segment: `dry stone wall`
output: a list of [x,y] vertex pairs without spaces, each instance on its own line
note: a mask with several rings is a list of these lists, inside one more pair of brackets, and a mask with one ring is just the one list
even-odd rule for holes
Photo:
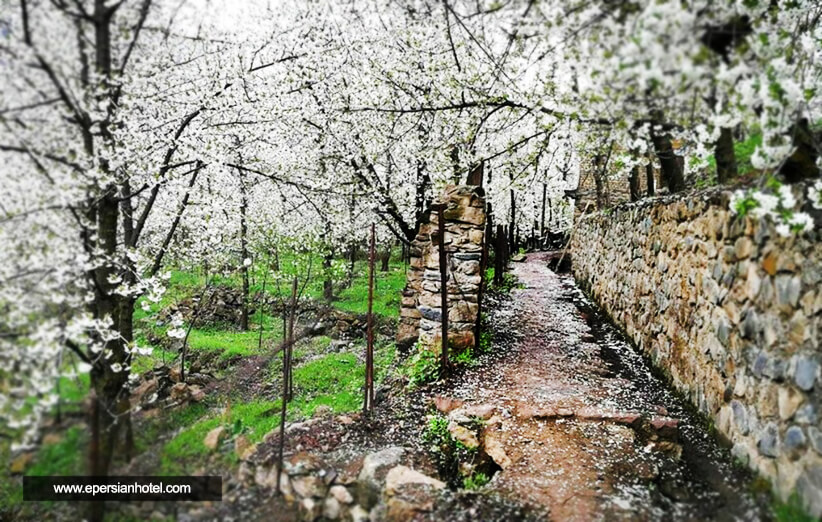
[[[448,185],[434,205],[444,204],[445,236],[445,249],[448,259],[448,277],[447,282],[448,300],[449,344],[458,352],[475,345],[474,330],[478,313],[478,297],[481,281],[480,267],[486,218],[484,192],[481,187],[465,185]],[[402,346],[409,346],[418,341],[422,349],[430,349],[438,352],[441,346],[442,311],[441,306],[441,283],[438,246],[436,239],[438,228],[437,212],[429,211],[412,245],[410,264],[407,277],[407,283],[403,293],[397,342]]]
[[[608,214],[598,213],[578,219],[572,242],[573,273],[580,283],[670,379],[699,409],[713,419],[720,434],[730,441],[734,455],[771,481],[778,494],[785,500],[796,490],[808,510],[816,516],[822,515],[822,385],[819,374],[822,357],[822,250],[818,214],[816,231],[786,238],[778,236],[771,221],[737,217],[728,211],[729,192],[714,191],[646,201],[618,207]],[[802,187],[794,187],[797,199],[802,200]]]

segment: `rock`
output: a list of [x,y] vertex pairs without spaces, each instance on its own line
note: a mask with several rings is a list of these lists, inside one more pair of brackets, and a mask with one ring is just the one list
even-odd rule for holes
[[333,410],[330,406],[324,405],[317,405],[314,410],[312,416],[316,418],[319,417],[324,417],[328,416],[333,415]]
[[132,393],[131,405],[134,406],[143,403],[158,390],[159,382],[157,378],[151,378],[151,379],[143,381]]
[[359,505],[355,505],[349,512],[352,522],[369,522],[369,513],[363,507]]
[[422,504],[418,504],[404,499],[396,498],[390,498],[386,504],[384,514],[371,512],[371,521],[382,520],[389,522],[404,522],[412,520],[418,520],[419,515],[424,512],[433,510],[433,502],[429,501]]
[[752,263],[748,266],[745,290],[746,288],[746,295],[750,301],[755,300],[760,290],[761,284],[761,278],[759,277],[757,267]]
[[458,413],[467,417],[472,418],[470,417],[486,420],[490,419],[494,414],[495,410],[495,406],[491,404],[474,404],[470,405],[465,405],[454,411],[454,415]]
[[310,497],[320,497],[324,496],[324,486],[323,482],[319,477],[312,475],[303,475],[305,476],[292,477],[291,482],[292,488],[296,495],[303,498]]
[[649,423],[655,434],[659,437],[667,440],[676,441],[678,434],[678,420],[673,418],[658,416],[652,418]]
[[172,401],[177,402],[184,402],[190,398],[190,391],[188,385],[185,383],[179,382],[172,386],[170,393],[170,397]]
[[493,431],[487,431],[483,439],[484,451],[500,468],[505,469],[509,467],[512,463],[511,459],[507,455],[501,442],[497,437]]
[[388,495],[393,495],[399,491],[403,486],[410,484],[420,484],[430,486],[434,489],[439,490],[445,488],[446,484],[443,482],[423,474],[404,465],[398,465],[390,470],[386,476],[384,492]]
[[747,435],[749,432],[749,428],[747,416],[747,412],[743,404],[737,400],[732,400],[730,404],[731,406],[733,421],[741,435]]
[[434,399],[434,404],[437,410],[442,413],[447,414],[456,409],[461,407],[464,403],[464,400],[441,396],[436,396]]
[[196,385],[189,386],[190,395],[190,399],[195,402],[200,402],[205,399],[205,392],[200,386]]
[[256,445],[252,444],[250,440],[246,436],[241,434],[234,441],[234,450],[237,457],[241,460],[247,460],[256,450]]
[[325,519],[334,520],[339,519],[341,511],[341,507],[339,502],[335,497],[329,496],[324,500],[323,507],[323,516]]
[[319,517],[321,513],[322,505],[310,498],[303,498],[299,505],[299,509],[300,519],[306,522],[312,522]]
[[808,430],[809,437],[811,446],[816,452],[822,455],[822,432],[816,426],[811,426]]
[[358,503],[369,509],[375,505],[379,499],[383,484],[388,470],[398,465],[406,450],[401,447],[391,447],[366,455],[363,460],[362,467],[358,475],[356,499]]
[[757,442],[757,446],[761,454],[768,457],[775,458],[779,455],[779,438],[777,426],[773,423],[768,423],[761,432]]
[[333,485],[329,491],[329,495],[337,500],[341,504],[347,505],[353,503],[353,498],[347,488],[341,485]]
[[796,423],[805,424],[815,425],[817,422],[817,416],[814,405],[811,403],[806,403],[797,410],[793,418]]
[[452,420],[448,426],[448,430],[452,437],[457,441],[468,449],[475,449],[479,447],[479,442],[474,432]]
[[804,506],[812,517],[818,517],[822,516],[822,466],[815,464],[807,467],[800,476],[797,481],[796,489],[803,501]]
[[511,257],[511,261],[514,262],[523,262],[527,259],[525,254],[516,254]]
[[794,388],[783,386],[779,388],[778,395],[778,405],[779,415],[782,420],[787,420],[794,416],[795,413],[803,401],[804,399],[803,394],[795,390]]
[[771,276],[776,275],[777,269],[777,263],[776,261],[777,257],[774,251],[769,252],[762,261],[762,268]]
[[785,308],[795,308],[799,300],[801,288],[801,281],[799,277],[787,275],[780,275],[775,278],[775,284],[777,303]]
[[802,356],[796,359],[796,367],[794,377],[795,382],[799,388],[805,391],[809,391],[813,389],[816,378],[818,364],[815,360],[806,356]]
[[224,426],[219,426],[211,430],[210,430],[204,439],[203,443],[209,450],[213,451],[217,449],[219,445],[226,435],[226,430]]
[[358,479],[361,481],[368,481],[381,480],[387,470],[396,466],[405,453],[405,448],[399,447],[390,447],[380,451],[368,454],[364,459]]
[[753,241],[748,237],[744,236],[737,239],[734,246],[734,252],[737,259],[741,260],[750,257],[753,251],[754,247]]
[[796,460],[804,453],[803,451],[807,446],[807,439],[802,429],[797,426],[791,426],[786,431],[783,443],[783,447],[785,451],[791,459]]

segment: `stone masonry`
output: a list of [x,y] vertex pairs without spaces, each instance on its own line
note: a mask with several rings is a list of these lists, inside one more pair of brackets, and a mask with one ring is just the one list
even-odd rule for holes
[[[478,312],[478,295],[481,282],[480,267],[486,215],[484,193],[482,187],[463,185],[448,185],[434,204],[445,204],[445,248],[448,258],[448,299],[449,345],[457,353],[475,345],[474,333]],[[435,241],[438,228],[437,213],[429,210],[412,245],[406,286],[403,292],[397,341],[399,346],[408,347],[419,341],[420,347],[439,353],[441,346],[442,313],[441,306],[441,284],[438,245]]]
[[[811,515],[822,516],[822,384],[819,377],[822,352],[822,246],[819,214],[815,231],[780,238],[769,219],[739,218],[728,211],[729,192],[714,191],[653,199],[618,207],[608,214],[596,213],[579,219],[572,240],[573,272],[580,283],[669,378],[704,413],[714,420],[718,432],[732,444],[733,454],[770,481],[783,501],[796,491]],[[804,200],[804,187],[796,186],[794,192],[800,202]]]

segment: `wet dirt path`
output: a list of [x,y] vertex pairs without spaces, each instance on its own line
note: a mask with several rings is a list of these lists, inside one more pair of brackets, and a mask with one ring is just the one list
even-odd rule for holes
[[449,394],[470,404],[492,404],[504,421],[496,433],[511,463],[495,475],[488,488],[545,513],[552,520],[770,520],[766,498],[753,495],[750,474],[733,465],[729,454],[715,442],[688,408],[651,372],[645,362],[580,291],[569,274],[556,274],[547,267],[548,254],[535,252],[512,268],[522,287],[513,291],[512,299],[492,312],[492,327],[503,335],[503,355],[457,378]]

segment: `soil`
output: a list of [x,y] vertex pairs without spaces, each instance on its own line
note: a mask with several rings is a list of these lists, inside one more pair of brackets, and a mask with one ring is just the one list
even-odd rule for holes
[[753,494],[753,475],[734,464],[729,452],[709,436],[702,419],[660,380],[636,351],[578,289],[570,275],[553,273],[547,266],[553,254],[537,252],[512,268],[523,288],[513,290],[511,298],[492,312],[492,323],[507,330],[504,355],[456,378],[447,388],[451,396],[470,403],[493,404],[504,418],[499,437],[513,464],[497,474],[485,489],[522,502],[526,507],[544,510],[550,520],[769,520],[768,498]]

